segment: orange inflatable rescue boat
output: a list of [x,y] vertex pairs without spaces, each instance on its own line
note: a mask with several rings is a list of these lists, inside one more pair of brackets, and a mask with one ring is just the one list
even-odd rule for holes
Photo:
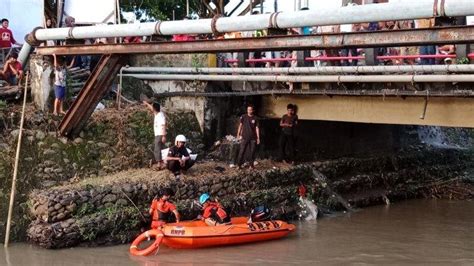
[[[191,221],[164,225],[161,230],[151,230],[144,233],[136,239],[130,248],[131,255],[149,255],[157,251],[161,242],[169,247],[180,249],[201,248],[215,246],[234,245],[282,238],[295,230],[295,226],[279,220],[247,223],[249,217],[236,217],[231,219],[231,224],[218,226],[208,226],[202,221]],[[140,242],[151,237],[157,236],[155,242],[150,246],[143,250],[138,248]]]

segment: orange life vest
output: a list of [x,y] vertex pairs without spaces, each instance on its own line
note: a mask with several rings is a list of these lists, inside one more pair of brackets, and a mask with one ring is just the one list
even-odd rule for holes
[[152,220],[155,221],[163,221],[167,222],[172,211],[176,210],[176,206],[173,204],[169,202],[162,199],[154,199],[151,205],[150,212],[152,215]]
[[224,223],[228,221],[229,217],[227,213],[224,209],[219,203],[215,202],[209,202],[205,208],[203,214],[203,218],[211,218],[215,220],[220,223]]

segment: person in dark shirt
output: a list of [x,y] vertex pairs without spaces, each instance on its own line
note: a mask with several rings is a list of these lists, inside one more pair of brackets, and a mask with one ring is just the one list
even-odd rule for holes
[[172,172],[173,172],[176,178],[179,178],[180,173],[182,173],[190,168],[194,165],[194,161],[191,159],[189,154],[185,146],[186,140],[185,135],[178,135],[175,140],[175,146],[170,148],[166,159],[167,168]]
[[260,144],[260,136],[258,119],[254,114],[254,108],[252,105],[248,105],[247,110],[247,114],[241,116],[237,134],[237,137],[240,141],[240,145],[239,154],[237,160],[237,164],[240,169],[242,166],[246,152],[250,153],[250,168],[253,169],[254,165],[255,158],[256,146]]
[[294,163],[295,155],[295,129],[298,124],[298,117],[296,114],[295,106],[292,104],[287,104],[287,114],[283,115],[280,121],[280,126],[282,129],[282,133],[280,139],[280,159],[285,162]]

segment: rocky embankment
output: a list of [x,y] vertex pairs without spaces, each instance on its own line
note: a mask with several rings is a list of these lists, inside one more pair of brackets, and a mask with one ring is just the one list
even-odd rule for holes
[[[231,210],[232,215],[246,215],[252,207],[264,204],[272,208],[275,217],[289,219],[297,219],[299,211],[297,188],[301,184],[307,187],[309,197],[316,202],[322,214],[378,204],[388,204],[393,201],[412,198],[423,197],[471,197],[473,192],[467,162],[473,161],[472,155],[458,150],[438,150],[422,149],[392,156],[362,159],[343,159],[290,166],[269,161],[262,161],[255,171],[246,170],[242,171],[227,167],[224,163],[210,162],[198,164],[181,180],[177,181],[166,171],[154,171],[146,169],[128,171],[100,178],[89,178],[73,184],[34,191],[29,195],[30,214],[34,219],[28,230],[28,237],[32,242],[47,248],[60,248],[81,245],[97,245],[127,243],[149,224],[149,219],[146,215],[148,205],[161,188],[171,186],[176,192],[174,199],[180,211],[185,219],[192,219],[200,212],[193,207],[193,201],[203,192],[209,192],[219,197],[220,201]],[[465,189],[457,195],[442,193],[443,189],[436,189],[441,184],[451,187],[452,191]]]
[[[183,180],[177,182],[165,171],[155,172],[145,168],[152,157],[153,141],[152,116],[142,106],[133,106],[119,110],[111,109],[95,112],[78,138],[71,140],[56,137],[56,129],[60,120],[31,107],[27,109],[21,155],[11,239],[18,241],[25,240],[27,235],[31,241],[45,247],[56,248],[84,245],[125,243],[131,240],[140,230],[149,225],[148,217],[141,217],[158,190],[164,186],[172,186],[177,192],[175,199],[185,218],[193,218],[198,213],[189,205],[201,192],[208,191],[217,195],[223,203],[231,209],[233,215],[247,214],[255,205],[266,204],[272,208],[276,216],[290,219],[298,217],[298,210],[296,187],[303,183],[308,189],[308,196],[315,201],[323,214],[376,204],[386,204],[394,200],[422,197],[432,197],[461,199],[472,197],[473,154],[468,151],[454,147],[433,149],[425,146],[416,147],[388,156],[362,159],[348,158],[329,161],[311,162],[293,167],[269,161],[261,161],[255,172],[234,170],[223,163],[212,161],[198,163]],[[9,197],[20,115],[18,106],[0,106],[0,240],[4,239]],[[188,145],[203,158],[202,133],[194,113],[167,113],[169,143],[177,134],[185,132],[189,140]],[[218,144],[208,159],[233,161],[238,144],[231,142]]]
[[[128,107],[120,110],[110,109],[95,112],[84,129],[78,137],[72,140],[57,137],[56,132],[60,119],[47,113],[41,112],[29,106],[25,116],[25,127],[20,158],[20,164],[17,186],[17,193],[11,240],[26,240],[25,232],[31,219],[26,215],[28,210],[27,195],[33,189],[45,189],[55,186],[68,184],[83,179],[106,175],[133,168],[146,167],[152,157],[153,141],[152,115],[142,106]],[[4,239],[6,221],[16,147],[20,115],[19,106],[12,106],[0,108],[0,239]],[[193,150],[199,152],[203,147],[199,125],[193,113],[168,113],[168,145],[172,144],[170,140],[178,133],[186,132]]]

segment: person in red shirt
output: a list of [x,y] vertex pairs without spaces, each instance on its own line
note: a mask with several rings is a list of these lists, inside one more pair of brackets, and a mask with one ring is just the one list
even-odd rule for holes
[[19,80],[23,77],[23,72],[21,63],[17,60],[18,55],[14,53],[7,58],[2,70],[0,70],[0,79],[6,80],[9,85],[17,85]]
[[200,196],[199,201],[201,205],[202,203],[203,214],[197,217],[202,220],[209,226],[213,226],[226,225],[230,223],[230,217],[227,213],[222,205],[215,200],[211,200],[209,194],[205,193]]
[[153,199],[150,209],[150,214],[152,217],[151,229],[156,229],[163,225],[171,220],[171,213],[173,213],[178,224],[180,221],[180,215],[175,205],[168,201],[173,193],[171,189],[167,188],[162,191],[160,198]]
[[12,31],[9,28],[8,30],[9,23],[8,19],[4,18],[1,21],[2,27],[0,27],[0,48],[10,48],[13,44],[22,45],[19,43],[14,39]]
[[[191,41],[196,40],[196,36],[188,34],[176,34],[172,36],[172,41],[178,42],[187,41]],[[191,19],[191,18],[187,16],[182,20],[187,20]]]
[[128,36],[130,37],[125,37],[124,39],[124,43],[140,43],[142,42],[142,38],[139,36]]
[[187,41],[191,41],[196,40],[196,37],[192,35],[186,34],[175,34],[177,35],[173,35],[172,41],[179,42]]

